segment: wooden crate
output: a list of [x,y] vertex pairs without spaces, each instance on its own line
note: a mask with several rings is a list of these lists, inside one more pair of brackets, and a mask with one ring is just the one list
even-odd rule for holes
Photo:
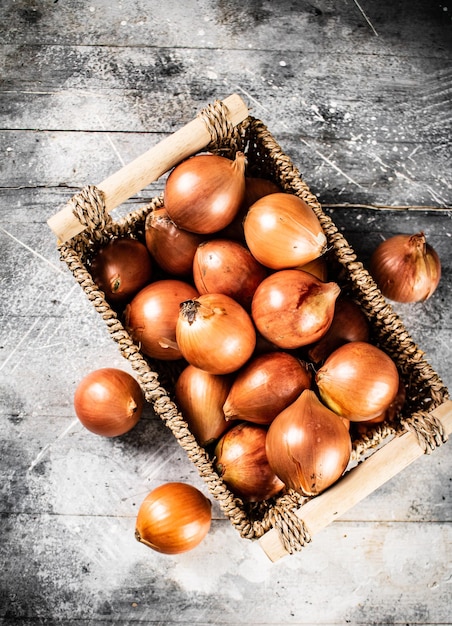
[[[424,453],[429,453],[444,442],[452,429],[452,405],[445,387],[409,334],[402,321],[384,297],[348,243],[302,179],[299,172],[261,121],[250,116],[243,100],[235,94],[204,108],[195,119],[98,185],[87,187],[69,201],[66,207],[49,219],[48,223],[58,238],[60,255],[104,321],[112,337],[133,368],[147,400],[173,433],[227,516],[243,537],[258,540],[269,558],[274,560],[300,549],[320,530]],[[248,175],[266,178],[278,183],[283,190],[300,196],[312,207],[326,235],[332,260],[338,266],[340,287],[358,302],[370,322],[372,342],[389,354],[396,364],[406,390],[406,404],[393,422],[384,422],[353,441],[352,465],[335,485],[316,497],[306,498],[291,492],[262,503],[246,504],[232,493],[215,471],[208,453],[196,442],[174,400],[174,384],[181,367],[181,362],[157,361],[143,355],[124,327],[121,312],[114,310],[93,280],[89,270],[91,260],[100,247],[116,236],[129,236],[143,240],[145,220],[149,212],[164,205],[162,195],[118,221],[113,221],[109,214],[111,210],[166,173],[181,160],[205,149],[231,157],[239,150],[246,153]]]

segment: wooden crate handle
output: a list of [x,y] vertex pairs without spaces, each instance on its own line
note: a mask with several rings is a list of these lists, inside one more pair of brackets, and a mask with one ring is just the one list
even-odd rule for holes
[[[157,179],[179,162],[206,147],[212,139],[207,126],[201,118],[197,117],[100,183],[95,186],[104,193],[107,213]],[[70,206],[66,205],[57,213],[46,222],[61,242],[65,242],[81,232],[85,228],[74,215]],[[248,108],[239,95],[233,93],[222,101],[229,111],[229,120],[234,127],[248,117]]]
[[[311,537],[320,531],[401,471],[425,453],[412,432],[406,432],[396,437],[348,472],[340,481],[323,493],[310,500],[295,512],[302,519]],[[272,561],[276,561],[288,554],[280,538],[277,530],[273,528],[262,536],[258,541],[267,555]],[[448,400],[432,411],[433,415],[441,421],[447,435],[452,434],[452,401]]]

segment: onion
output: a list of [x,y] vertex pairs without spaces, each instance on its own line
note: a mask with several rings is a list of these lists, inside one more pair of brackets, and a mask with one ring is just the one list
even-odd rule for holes
[[384,241],[377,247],[372,255],[370,263],[370,272],[385,297],[398,302],[417,302],[426,300],[433,294],[439,283],[441,276],[441,264],[437,253],[426,241],[424,232],[412,235],[400,234],[392,237]]
[[256,336],[256,346],[254,352],[254,357],[259,355],[264,354],[271,352],[279,352],[280,348],[265,338],[259,333],[257,331]]
[[221,230],[231,223],[238,211],[243,200],[245,191],[245,157],[242,152],[238,152],[234,161],[221,156],[209,154],[196,155],[184,161],[175,167],[170,174],[165,185],[164,196],[165,207],[170,217],[179,227],[192,232],[203,234],[213,233]]
[[322,401],[336,413],[352,421],[363,421],[375,418],[387,409],[394,400],[397,394],[399,385],[399,376],[396,366],[390,357],[380,349],[370,343],[355,341],[343,345],[334,351],[327,359],[316,375],[316,381]]
[[352,341],[369,341],[369,323],[365,315],[359,305],[349,298],[345,296],[341,296],[336,301],[333,319],[330,327],[320,340],[308,350],[308,358],[315,363],[323,362],[333,351],[345,343]]
[[224,404],[224,413],[227,420],[243,420],[260,424],[270,424],[273,419],[299,396],[302,390],[310,387],[312,377],[306,364],[288,353],[279,351],[261,355],[254,358],[237,374]]
[[204,239],[204,237],[184,230],[180,228],[172,221],[164,207],[154,210],[148,214],[145,223],[145,231],[146,245],[153,258],[163,270],[172,275],[185,276],[191,275],[193,264],[193,260],[197,247]]
[[226,430],[228,426],[223,410],[223,406],[231,386],[231,381],[229,377],[210,374],[189,364],[179,376],[175,386],[176,400],[192,433],[200,445],[205,447],[217,440]]
[[136,425],[140,418],[144,407],[144,396],[141,388],[135,378],[125,371],[113,368],[103,368],[91,372],[81,380],[75,391],[74,400],[74,408],[77,416],[82,424],[91,432],[108,437],[113,437],[121,435],[129,431]]
[[234,299],[246,309],[250,309],[253,296],[257,287],[267,275],[267,270],[259,264],[247,249],[238,242],[225,239],[215,239],[200,244],[194,256],[193,269],[193,275],[195,286],[200,294],[211,293],[223,293]]
[[254,424],[240,423],[224,434],[217,444],[214,453],[214,465],[217,472],[229,488],[238,496],[249,502],[263,501],[277,494],[283,489],[284,485],[271,468],[268,462],[265,445],[267,433],[265,428]]
[[251,206],[244,221],[244,230],[246,242],[252,254],[261,264],[273,269],[293,268],[307,263],[322,255],[326,246],[326,238],[319,221],[311,207],[299,197],[286,193],[275,193],[263,197]]
[[90,270],[94,281],[105,294],[107,300],[113,303],[123,304],[129,300],[143,287],[150,282],[152,274],[152,261],[145,245],[137,240],[125,238],[112,239],[107,245],[100,249],[93,259]]
[[256,343],[256,335],[252,321],[249,315],[240,305],[227,295],[221,294],[204,294],[195,299],[186,300],[181,306],[176,328],[176,335],[177,343],[184,358],[191,364],[212,374],[228,374],[237,370],[245,364],[252,354]]
[[300,269],[314,275],[316,277],[321,281],[326,282],[328,278],[328,265],[326,260],[324,256],[321,256],[303,265],[297,267],[296,269]]
[[149,493],[142,503],[137,514],[135,534],[136,539],[154,550],[166,554],[178,554],[189,551],[199,545],[209,531],[211,524],[211,502],[203,493],[196,488],[188,484],[179,482],[171,482],[159,486]]
[[243,225],[243,221],[250,206],[259,199],[269,194],[281,192],[280,187],[271,181],[267,179],[252,177],[245,177],[245,194],[240,208],[234,220],[221,232],[221,236],[227,238],[244,242],[245,239]]
[[256,290],[252,303],[251,314],[258,331],[268,340],[281,348],[292,349],[311,344],[323,336],[328,329],[333,319],[335,301],[341,289],[335,282],[324,283],[304,270],[293,270],[281,270],[272,274],[262,281]]
[[406,396],[406,390],[402,380],[400,380],[397,394],[394,400],[387,408],[387,409],[378,416],[370,420],[355,422],[354,426],[356,432],[360,435],[365,434],[377,424],[379,424],[385,421],[389,422],[393,422],[405,404]]
[[281,193],[281,188],[274,182],[264,178],[252,177],[247,176],[245,179],[245,196],[242,204],[247,210],[258,200],[265,196],[275,193]]
[[313,496],[322,492],[342,476],[349,462],[351,453],[351,439],[347,428],[339,417],[323,405],[312,390],[304,390],[298,399],[278,415],[269,427],[266,443],[267,457],[271,467],[287,487],[308,496]]
[[186,300],[198,296],[195,288],[186,282],[174,279],[164,279],[150,284],[140,291],[125,309],[125,326],[134,341],[139,344],[142,352],[151,357],[164,360],[176,360],[182,357],[176,342],[176,325],[179,313],[180,303]]

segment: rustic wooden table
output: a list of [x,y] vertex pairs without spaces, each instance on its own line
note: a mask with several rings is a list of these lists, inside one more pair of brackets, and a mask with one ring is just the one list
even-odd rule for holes
[[[133,0],[112,3],[105,0],[2,0],[0,31],[0,273],[0,406],[2,419],[1,458],[0,623],[5,624],[311,624],[452,624],[452,459],[450,442],[420,459],[319,534],[303,551],[272,564],[257,543],[242,539],[214,503],[214,522],[207,538],[196,550],[174,558],[157,554],[134,540],[135,515],[142,499],[154,487],[169,480],[187,481],[205,490],[204,484],[167,428],[149,410],[131,434],[110,441],[88,433],[76,420],[72,400],[76,385],[87,372],[107,365],[129,370],[101,320],[58,257],[55,238],[45,222],[79,189],[99,182],[193,118],[207,103],[235,92],[241,95],[255,116],[264,121],[326,207],[365,263],[377,243],[393,233],[423,231],[442,259],[443,276],[438,290],[427,303],[397,307],[411,333],[447,386],[452,386],[451,319],[451,160],[452,10],[445,0],[358,0],[298,2]],[[129,200],[123,210],[137,207],[161,189],[158,183]],[[421,206],[425,209],[379,209],[375,206]]]

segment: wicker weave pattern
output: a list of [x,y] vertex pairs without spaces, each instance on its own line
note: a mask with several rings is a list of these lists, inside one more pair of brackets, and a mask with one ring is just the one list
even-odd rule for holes
[[[300,196],[312,207],[320,221],[336,261],[343,270],[345,287],[359,303],[371,322],[374,339],[395,361],[408,390],[407,410],[395,424],[382,424],[353,444],[353,459],[359,460],[386,439],[408,428],[414,431],[425,451],[429,452],[446,440],[440,424],[427,413],[449,398],[447,390],[436,373],[426,361],[399,318],[380,293],[377,287],[329,216],[324,213],[317,199],[311,192],[290,159],[286,156],[262,122],[251,117],[236,128],[231,128],[223,105],[218,102],[201,112],[200,116],[208,127],[212,140],[207,149],[233,157],[238,150],[246,152],[250,174],[275,180],[284,190]],[[311,540],[303,522],[294,512],[305,499],[293,492],[257,505],[246,505],[229,490],[215,471],[208,455],[196,442],[173,399],[172,392],[179,365],[168,362],[157,362],[144,357],[124,327],[118,313],[111,308],[89,273],[89,264],[95,252],[111,238],[121,236],[143,238],[145,219],[148,213],[164,205],[162,195],[116,223],[106,213],[102,193],[91,185],[71,199],[73,212],[87,229],[68,243],[59,245],[60,255],[95,308],[104,320],[113,339],[135,371],[146,398],[158,416],[164,421],[196,467],[212,495],[216,498],[225,514],[244,538],[256,539],[272,527],[277,528],[282,541],[289,553],[300,549]]]

